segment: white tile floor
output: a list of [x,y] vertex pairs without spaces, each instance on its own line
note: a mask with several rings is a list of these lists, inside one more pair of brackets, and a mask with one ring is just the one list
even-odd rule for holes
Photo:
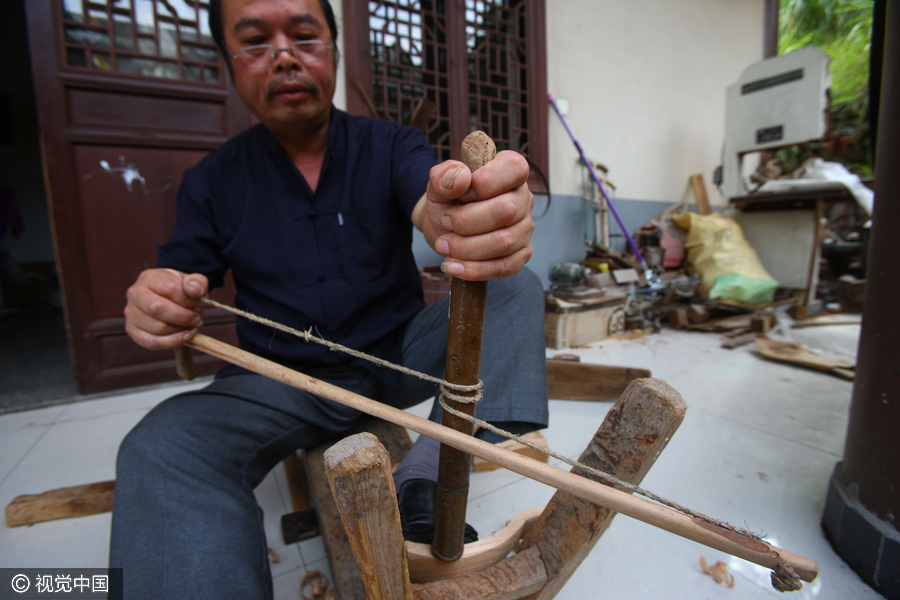
[[[832,466],[841,458],[852,383],[824,374],[766,361],[749,346],[730,351],[719,348],[719,335],[666,330],[659,334],[632,340],[607,340],[575,351],[586,362],[648,368],[682,394],[689,408],[684,423],[643,483],[644,487],[694,509],[768,535],[769,542],[819,562],[819,579],[789,597],[837,600],[879,598],[830,548],[819,525]],[[61,406],[0,416],[0,504],[6,506],[15,496],[114,478],[115,451],[122,437],[152,406],[177,391],[198,386],[203,382],[168,386]],[[557,597],[569,599],[755,599],[781,596],[770,586],[768,571],[620,515]],[[110,514],[104,514],[16,528],[0,527],[0,564],[4,567],[104,567],[107,561]],[[308,569],[329,572],[320,538],[285,547],[280,538],[280,516],[291,509],[283,470],[277,467],[256,491],[265,513],[268,542],[281,561],[273,566],[277,599],[300,599],[299,582]],[[472,475],[468,519],[483,535],[499,529],[519,511],[547,503],[554,490],[506,470]],[[552,448],[576,459],[596,430],[612,403],[552,400],[550,426],[544,433]],[[795,339],[853,361],[860,328],[846,325],[794,330]],[[700,571],[700,555],[711,564],[723,560],[737,582],[731,590]],[[410,411],[424,417],[429,407],[423,404]]]

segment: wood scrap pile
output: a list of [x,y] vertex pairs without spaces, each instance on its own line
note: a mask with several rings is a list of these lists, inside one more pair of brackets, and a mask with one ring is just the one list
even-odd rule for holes
[[676,328],[722,334],[723,338],[721,346],[727,349],[732,349],[753,343],[761,356],[767,359],[821,371],[848,380],[854,380],[855,364],[821,355],[792,340],[772,340],[767,334],[777,330],[780,325],[776,310],[786,317],[782,322],[787,329],[829,325],[858,325],[862,322],[859,315],[821,313],[811,317],[802,297],[793,297],[762,306],[749,306],[727,301],[698,299],[694,297],[689,304],[670,307],[667,317],[669,325]]
[[777,323],[774,311],[777,307],[783,307],[801,302],[802,298],[794,297],[761,306],[752,306],[716,299],[706,300],[694,297],[689,304],[670,307],[668,313],[668,321],[671,327],[700,331],[719,333],[724,335],[722,347],[732,349],[753,342],[756,336],[768,333]]

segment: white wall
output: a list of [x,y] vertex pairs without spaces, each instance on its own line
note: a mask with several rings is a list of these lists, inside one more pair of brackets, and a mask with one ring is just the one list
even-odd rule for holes
[[[763,59],[764,0],[547,0],[548,91],[556,98],[569,101],[568,122],[590,160],[605,163],[620,198],[676,202],[685,197],[689,175],[703,173],[711,204],[723,203],[711,181],[713,169],[721,163],[721,150],[724,139],[725,90],[747,66]],[[549,132],[551,189],[555,194],[581,195],[581,180],[577,151],[551,108]]]

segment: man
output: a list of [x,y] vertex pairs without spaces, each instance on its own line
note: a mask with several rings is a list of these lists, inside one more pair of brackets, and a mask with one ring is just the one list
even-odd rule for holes
[[[335,86],[337,30],[329,0],[213,0],[209,22],[241,99],[261,122],[226,143],[184,175],[178,198],[178,220],[171,239],[160,248],[157,268],[142,272],[127,294],[126,330],[136,343],[151,349],[171,349],[183,344],[202,323],[202,299],[232,269],[239,307],[302,330],[313,328],[322,337],[432,375],[443,376],[447,331],[447,299],[425,307],[411,248],[413,225],[444,259],[445,272],[470,280],[497,280],[489,283],[482,367],[485,400],[478,408],[479,417],[520,434],[547,425],[542,293],[539,280],[522,266],[530,258],[533,198],[526,185],[528,169],[523,157],[508,151],[474,174],[456,160],[434,166],[434,153],[420,131],[382,121],[349,116],[331,106]],[[152,410],[124,440],[119,453],[110,565],[124,568],[125,598],[272,598],[272,587],[261,515],[252,490],[288,453],[338,437],[360,417],[358,412],[230,365],[205,389],[172,397]],[[241,319],[237,329],[242,348],[353,391],[403,409],[435,395],[433,384],[310,344]],[[432,537],[438,443],[421,436],[395,474],[405,538],[428,543]],[[499,438],[482,430],[478,435],[495,443]],[[467,541],[477,537],[468,527]]]

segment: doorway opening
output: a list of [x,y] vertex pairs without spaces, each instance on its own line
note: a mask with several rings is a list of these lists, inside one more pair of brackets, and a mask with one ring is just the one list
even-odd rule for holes
[[67,339],[59,289],[51,226],[41,160],[37,111],[30,64],[24,1],[20,0],[10,7],[0,25],[0,47],[7,60],[0,62],[0,414],[73,401],[78,395]]

